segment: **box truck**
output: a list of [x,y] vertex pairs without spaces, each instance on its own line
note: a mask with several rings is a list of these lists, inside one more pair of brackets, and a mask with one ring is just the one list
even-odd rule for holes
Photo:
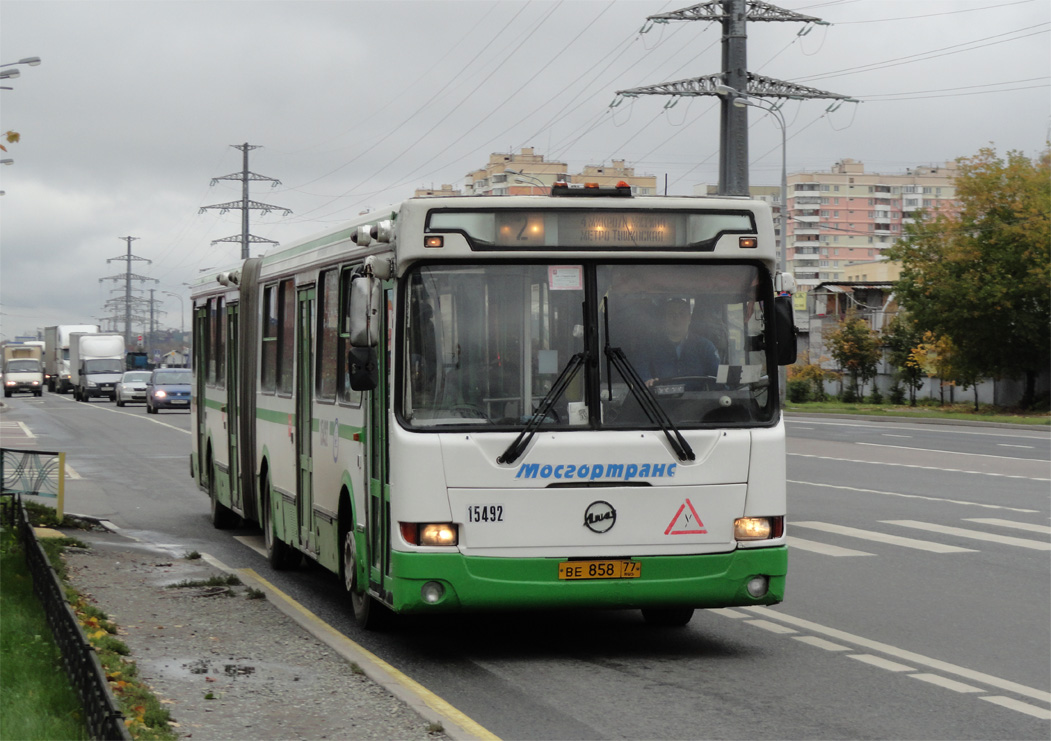
[[3,358],[2,365],[4,396],[9,397],[14,393],[31,393],[35,396],[41,396],[44,384],[44,379],[42,366],[43,348],[37,343],[28,344],[6,343],[3,347]]
[[74,398],[80,401],[88,401],[95,397],[106,397],[113,401],[116,397],[116,386],[124,372],[125,354],[125,344],[123,335],[116,333],[89,333],[74,332],[70,334],[69,355],[71,381],[74,391]]
[[87,333],[99,333],[98,325],[57,325],[44,328],[44,366],[45,382],[49,391],[53,392],[66,393],[72,388],[69,358],[69,342],[70,334],[74,332]]

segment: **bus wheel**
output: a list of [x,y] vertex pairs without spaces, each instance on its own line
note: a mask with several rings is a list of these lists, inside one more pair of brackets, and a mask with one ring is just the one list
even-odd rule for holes
[[375,600],[364,590],[360,588],[357,582],[357,572],[358,554],[353,529],[341,525],[340,538],[342,557],[340,563],[340,575],[346,592],[349,598],[356,620],[361,627],[367,630],[380,630],[386,626],[390,614],[385,606]]
[[216,469],[213,463],[209,468],[209,473],[208,488],[211,505],[211,521],[215,529],[229,529],[235,527],[238,523],[238,516],[226,506],[218,501],[217,496]]
[[262,526],[268,562],[274,570],[295,569],[300,563],[299,553],[278,538],[275,533],[270,504],[270,498],[268,480],[264,480],[263,489],[265,493],[265,498],[262,510]]
[[651,625],[663,627],[681,627],[686,625],[691,619],[694,612],[694,608],[645,608],[641,610],[644,620]]

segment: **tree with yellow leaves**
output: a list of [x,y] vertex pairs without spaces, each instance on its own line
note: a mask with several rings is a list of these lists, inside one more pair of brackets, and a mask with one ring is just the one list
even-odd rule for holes
[[1051,364],[1051,151],[1032,158],[1013,150],[1002,159],[991,146],[972,157],[960,158],[955,185],[960,208],[956,215],[931,214],[906,227],[906,237],[884,253],[888,258],[902,261],[902,274],[894,289],[900,302],[919,327],[952,342],[953,365],[956,378],[1024,377],[1026,384],[1021,406],[1030,407],[1035,399],[1035,378]]

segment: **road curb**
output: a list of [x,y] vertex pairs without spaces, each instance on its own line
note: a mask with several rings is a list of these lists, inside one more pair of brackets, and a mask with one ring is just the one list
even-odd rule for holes
[[500,741],[498,737],[435,694],[388,663],[344,635],[249,568],[231,568],[209,554],[202,554],[202,559],[216,568],[239,577],[243,582],[264,592],[271,603],[315,637],[362,670],[365,675],[407,704],[428,722],[440,724],[445,734],[455,741]]

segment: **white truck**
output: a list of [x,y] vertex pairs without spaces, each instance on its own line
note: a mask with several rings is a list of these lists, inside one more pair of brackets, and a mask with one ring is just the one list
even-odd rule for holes
[[74,332],[70,334],[69,357],[71,380],[75,399],[86,402],[95,397],[106,397],[113,401],[116,397],[116,385],[123,375],[125,362],[125,344],[123,335],[116,333],[90,333]]
[[44,328],[44,366],[45,382],[49,391],[54,392],[65,393],[72,389],[71,376],[69,357],[70,336],[73,332],[88,333],[99,333],[98,325],[57,325]]
[[41,396],[44,384],[44,379],[42,365],[43,349],[38,343],[27,344],[8,343],[3,346],[3,379],[4,397],[10,397],[14,393],[24,392],[31,393],[35,396]]

